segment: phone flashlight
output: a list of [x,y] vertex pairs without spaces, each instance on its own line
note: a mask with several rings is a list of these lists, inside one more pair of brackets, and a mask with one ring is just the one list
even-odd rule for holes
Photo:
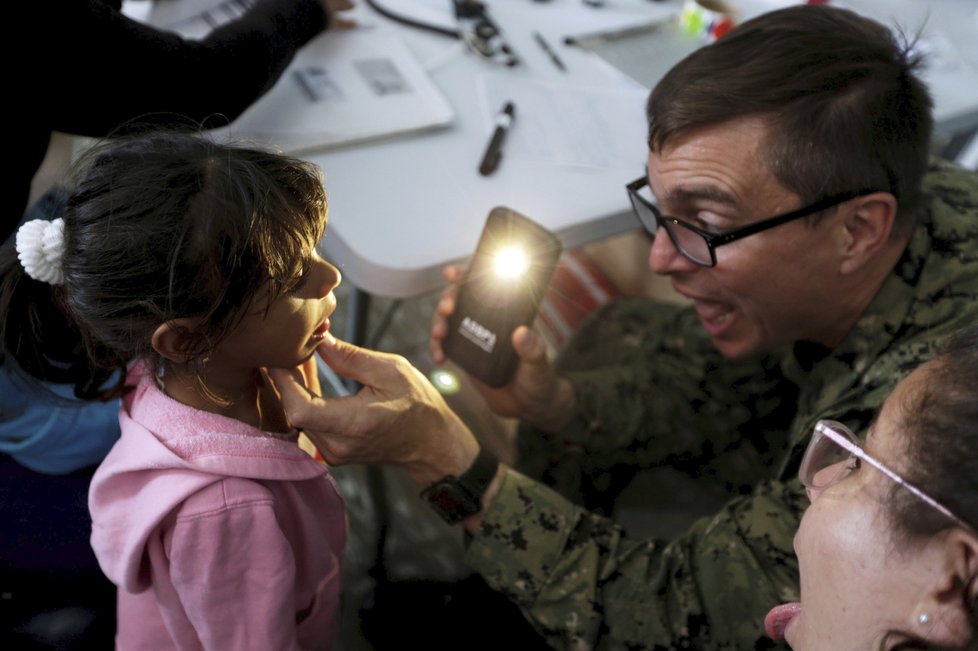
[[455,309],[448,322],[448,332],[442,344],[446,355],[473,376],[493,387],[500,387],[510,381],[519,359],[512,347],[512,333],[519,325],[529,325],[535,316],[548,286],[562,249],[559,239],[549,231],[526,217],[508,208],[497,207],[490,212],[471,263],[460,286]]
[[518,245],[514,245],[504,247],[497,252],[494,258],[494,268],[496,273],[500,278],[507,279],[512,279],[517,278],[525,272],[528,266],[527,259],[522,247]]

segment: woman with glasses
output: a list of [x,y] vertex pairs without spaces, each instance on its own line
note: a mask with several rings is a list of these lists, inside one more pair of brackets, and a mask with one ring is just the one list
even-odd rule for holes
[[798,473],[811,500],[794,541],[801,572],[801,601],[772,608],[765,621],[766,632],[776,640],[786,640],[794,650],[899,649],[978,649],[978,327],[973,326],[953,337],[934,360],[920,367],[901,382],[885,402],[862,444],[845,425],[827,419],[818,422]]

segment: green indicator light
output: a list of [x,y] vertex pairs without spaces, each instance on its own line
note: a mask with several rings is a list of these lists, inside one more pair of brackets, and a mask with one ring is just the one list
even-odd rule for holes
[[452,395],[456,393],[460,390],[460,383],[458,377],[450,371],[443,369],[435,369],[429,375],[429,379],[435,388],[443,395]]

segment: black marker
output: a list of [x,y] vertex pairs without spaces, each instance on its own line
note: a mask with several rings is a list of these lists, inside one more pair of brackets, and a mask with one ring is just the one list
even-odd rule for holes
[[507,102],[497,117],[496,122],[496,126],[488,146],[483,157],[479,167],[479,171],[483,176],[487,176],[493,173],[497,168],[502,157],[502,147],[509,129],[514,118],[515,108],[513,102]]

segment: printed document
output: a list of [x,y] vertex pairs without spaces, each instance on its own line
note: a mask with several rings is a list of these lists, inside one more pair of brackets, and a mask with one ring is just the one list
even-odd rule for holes
[[[247,140],[297,153],[448,126],[454,120],[454,113],[443,94],[399,36],[391,30],[378,26],[324,32],[300,49],[276,85],[227,127],[215,130],[215,136]],[[252,4],[252,0],[170,0],[155,4],[149,20],[153,25],[193,38],[200,38],[213,28],[238,16]]]
[[647,128],[643,105],[649,91],[637,85],[615,89],[593,88],[486,73],[480,80],[485,97],[486,121],[491,121],[505,102],[512,101],[516,107],[516,116],[506,142],[505,153],[506,157],[549,162],[574,167],[642,169],[648,151],[643,145]]

